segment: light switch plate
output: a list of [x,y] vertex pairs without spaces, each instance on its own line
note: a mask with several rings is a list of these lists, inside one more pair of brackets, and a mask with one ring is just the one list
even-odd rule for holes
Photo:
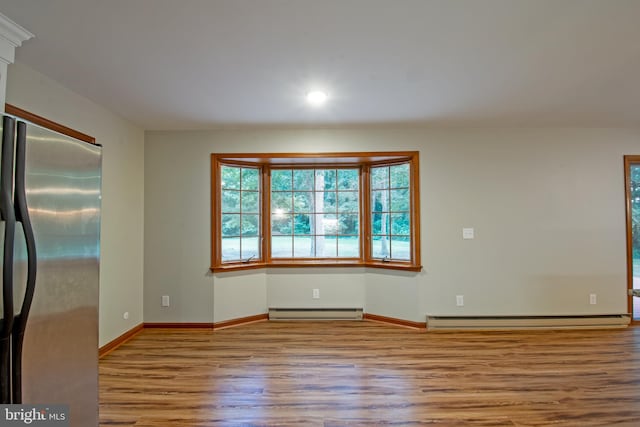
[[474,228],[464,228],[463,227],[462,232],[463,239],[474,239]]

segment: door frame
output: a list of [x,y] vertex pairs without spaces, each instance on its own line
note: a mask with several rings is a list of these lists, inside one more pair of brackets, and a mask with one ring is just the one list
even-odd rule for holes
[[[627,272],[627,290],[633,289],[633,255],[632,232],[632,217],[631,194],[631,166],[636,164],[640,167],[640,155],[624,155],[625,196],[626,233]],[[633,322],[633,296],[627,294],[628,302],[628,311],[631,315],[631,319]]]

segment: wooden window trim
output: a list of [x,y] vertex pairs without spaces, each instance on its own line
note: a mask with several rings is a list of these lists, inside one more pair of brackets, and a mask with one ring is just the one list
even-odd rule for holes
[[[267,268],[333,267],[366,267],[410,271],[421,271],[420,228],[419,151],[404,151],[402,152],[348,152],[312,153],[211,153],[211,272],[219,272]],[[359,194],[361,207],[360,216],[360,258],[271,258],[270,174],[270,170],[287,168],[298,169],[325,167],[333,168],[352,167],[361,168]],[[261,195],[262,235],[261,256],[249,262],[222,262],[220,231],[221,227],[221,205],[220,171],[222,165],[232,165],[242,167],[256,167],[260,170],[262,181]],[[372,258],[370,241],[372,228],[370,210],[370,169],[374,166],[400,164],[410,162],[411,242],[411,251],[412,259],[406,262],[396,260],[384,261]]]

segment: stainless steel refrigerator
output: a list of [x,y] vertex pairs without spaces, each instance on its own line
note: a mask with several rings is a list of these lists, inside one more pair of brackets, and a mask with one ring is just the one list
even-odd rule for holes
[[98,319],[101,195],[101,147],[80,141],[14,117],[5,115],[2,124],[2,146],[0,164],[0,250],[2,285],[2,302],[0,306],[0,391],[1,403],[46,404],[69,405],[70,425],[76,427],[98,426]]

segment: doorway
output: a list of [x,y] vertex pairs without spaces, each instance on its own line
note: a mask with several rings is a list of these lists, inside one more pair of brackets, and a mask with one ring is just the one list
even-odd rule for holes
[[[627,241],[627,267],[628,289],[640,289],[640,156],[625,156],[625,171],[626,203]],[[636,321],[640,320],[640,297],[635,297],[629,296],[629,310],[632,314],[632,319]]]

